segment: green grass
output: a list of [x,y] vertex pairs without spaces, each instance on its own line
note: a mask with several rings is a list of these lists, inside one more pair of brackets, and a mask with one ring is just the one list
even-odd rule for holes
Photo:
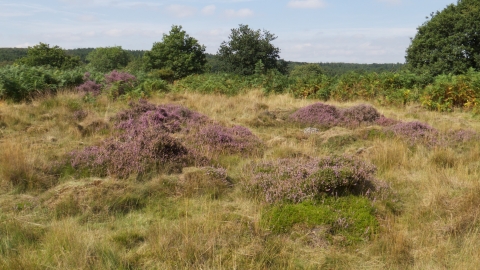
[[333,236],[344,236],[344,244],[352,244],[368,240],[378,229],[379,224],[375,216],[375,210],[368,198],[352,196],[345,197],[326,197],[320,201],[308,201],[297,204],[288,204],[271,206],[266,210],[262,216],[263,224],[273,232],[278,233],[289,233],[296,225],[305,226],[311,229],[319,226],[326,228],[327,236],[331,240]]

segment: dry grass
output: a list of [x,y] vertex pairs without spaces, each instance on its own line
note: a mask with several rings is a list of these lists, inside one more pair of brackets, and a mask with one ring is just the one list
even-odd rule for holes
[[[79,95],[69,92],[36,100],[29,104],[0,104],[0,269],[7,269],[221,269],[476,269],[480,263],[478,252],[480,248],[480,142],[434,147],[411,145],[398,138],[378,135],[366,136],[373,127],[361,129],[334,128],[314,134],[304,134],[301,128],[286,122],[283,116],[316,101],[294,99],[287,95],[266,96],[255,90],[236,97],[187,93],[171,93],[155,96],[149,100],[154,103],[176,103],[202,113],[227,126],[242,125],[251,129],[267,146],[262,159],[268,159],[309,156],[320,157],[334,153],[355,155],[378,166],[377,178],[387,183],[392,192],[375,202],[380,229],[370,241],[346,247],[325,239],[321,228],[295,227],[289,234],[274,234],[261,224],[261,216],[266,204],[246,196],[236,183],[242,180],[242,168],[253,159],[236,156],[219,156],[217,163],[227,169],[234,186],[213,186],[197,167],[175,175],[158,175],[147,181],[104,179],[86,179],[52,165],[72,150],[97,143],[108,136],[111,117],[128,106],[126,101],[112,101],[100,95],[95,102],[84,102]],[[480,133],[480,120],[466,111],[443,114],[426,111],[415,105],[402,108],[375,106],[384,116],[403,121],[419,120],[433,126],[443,134],[451,130],[470,129]],[[328,103],[340,107],[349,107],[362,102],[349,103]],[[198,186],[182,189],[186,178]],[[77,110],[87,111],[86,116],[76,119],[74,115]],[[91,123],[105,123],[103,128],[95,129]],[[222,196],[212,196],[218,187]]]

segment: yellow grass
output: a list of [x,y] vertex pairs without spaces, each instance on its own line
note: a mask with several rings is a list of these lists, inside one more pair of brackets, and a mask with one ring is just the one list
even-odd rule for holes
[[[295,99],[288,95],[265,95],[258,89],[233,97],[192,93],[168,93],[152,97],[149,102],[182,104],[228,126],[237,125],[247,126],[265,143],[266,149],[261,159],[308,156],[323,156],[335,153],[353,154],[376,165],[378,179],[387,183],[391,191],[388,199],[375,201],[380,228],[371,241],[346,247],[324,239],[320,228],[295,227],[290,234],[274,234],[260,224],[265,204],[246,195],[238,185],[231,187],[217,199],[201,193],[179,191],[181,181],[191,170],[179,175],[159,175],[146,182],[130,180],[79,178],[52,174],[49,166],[70,151],[100,142],[108,133],[82,134],[81,129],[96,121],[110,123],[110,118],[128,105],[126,101],[112,101],[102,96],[94,103],[84,103],[77,94],[65,93],[36,100],[29,104],[0,104],[0,148],[0,269],[313,269],[477,269],[480,264],[480,142],[471,142],[467,145],[441,147],[411,146],[399,138],[383,137],[356,140],[346,145],[338,145],[331,139],[340,136],[359,137],[364,131],[338,128],[310,135],[303,134],[302,129],[283,120],[263,118],[265,112],[287,113],[317,101]],[[384,116],[403,121],[420,120],[442,131],[470,129],[480,132],[480,120],[469,112],[439,113],[426,111],[415,104],[402,108],[383,107],[373,104]],[[146,206],[121,213],[108,212],[108,203],[126,194],[143,198]],[[251,160],[234,156],[220,158],[220,162],[237,183],[242,180],[242,167]],[[55,216],[58,202],[66,203],[61,207],[79,207],[74,212]],[[79,122],[71,117],[77,109],[87,110],[88,116]],[[341,107],[350,107],[359,103],[329,103]],[[96,201],[105,202],[105,208],[93,209]]]

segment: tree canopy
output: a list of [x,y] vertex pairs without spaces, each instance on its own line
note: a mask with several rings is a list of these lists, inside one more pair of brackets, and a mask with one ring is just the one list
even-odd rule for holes
[[80,61],[79,57],[68,55],[66,53],[63,49],[58,46],[50,47],[50,44],[40,43],[32,47],[28,47],[27,56],[24,57],[17,60],[17,63],[29,66],[49,66],[57,68],[72,68],[80,65]]
[[89,53],[86,58],[90,66],[96,70],[102,72],[107,72],[125,67],[129,63],[131,56],[127,51],[123,50],[121,46],[116,46],[114,47],[101,47],[97,48]]
[[239,24],[239,28],[232,29],[228,42],[223,40],[217,53],[222,63],[222,69],[227,72],[237,73],[243,75],[251,75],[255,73],[256,67],[260,66],[260,61],[265,70],[274,69],[284,69],[281,67],[279,68],[279,58],[280,49],[271,43],[273,41],[278,37],[266,30],[251,30],[248,25]]
[[465,73],[469,68],[480,69],[480,0],[459,0],[456,5],[452,4],[448,5],[444,10],[435,12],[430,15],[430,19],[418,28],[418,31],[407,50],[406,62],[409,69],[422,73],[428,73],[433,76],[446,73],[459,74]]
[[205,46],[199,44],[197,39],[191,37],[183,30],[181,26],[173,25],[172,28],[168,34],[164,34],[161,42],[154,43],[152,49],[144,54],[144,62],[147,70],[158,69],[164,69],[174,71],[174,78],[177,79],[193,74],[204,72],[206,62]]

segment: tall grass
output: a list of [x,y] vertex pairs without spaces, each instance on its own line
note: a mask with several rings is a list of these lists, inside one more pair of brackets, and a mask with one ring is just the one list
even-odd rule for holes
[[[320,128],[315,132],[304,133],[309,124],[292,123],[290,116],[303,108],[316,104],[317,100],[297,99],[287,94],[270,94],[258,89],[235,95],[178,91],[151,95],[147,106],[153,113],[167,105],[199,113],[207,118],[197,129],[184,123],[179,126],[185,130],[168,134],[181,145],[198,151],[208,158],[209,166],[194,163],[173,172],[145,169],[150,177],[119,177],[115,174],[99,174],[83,173],[65,163],[70,153],[94,146],[112,138],[125,139],[126,129],[116,129],[121,115],[138,121],[144,111],[135,116],[125,99],[111,99],[105,92],[86,100],[85,94],[68,91],[33,99],[28,103],[1,103],[0,108],[0,268],[5,269],[352,269],[475,269],[480,262],[477,255],[480,244],[479,230],[480,146],[478,139],[480,121],[469,112],[456,111],[447,114],[427,110],[415,103],[404,106],[386,106],[382,100],[372,100],[370,108],[359,102],[328,101],[323,103],[340,111],[337,125]],[[275,179],[319,180],[308,174],[296,160],[322,161],[333,153],[356,160],[349,167],[376,166],[367,175],[379,192],[368,197],[365,192],[344,194],[328,192],[302,202],[277,200],[268,202],[244,188],[253,178],[246,172],[254,166],[275,188]],[[330,173],[330,180],[340,180],[358,172],[341,165],[349,160],[321,167]],[[252,139],[257,144],[232,151],[237,136]],[[165,132],[179,129],[165,121],[157,127]],[[198,131],[213,123],[202,138],[186,131]],[[377,121],[381,115],[393,121],[387,125]],[[347,116],[357,124],[343,124]],[[208,144],[217,135],[225,139]],[[289,160],[286,166],[277,160]],[[295,165],[298,171],[287,170]],[[195,138],[203,144],[194,145]]]

